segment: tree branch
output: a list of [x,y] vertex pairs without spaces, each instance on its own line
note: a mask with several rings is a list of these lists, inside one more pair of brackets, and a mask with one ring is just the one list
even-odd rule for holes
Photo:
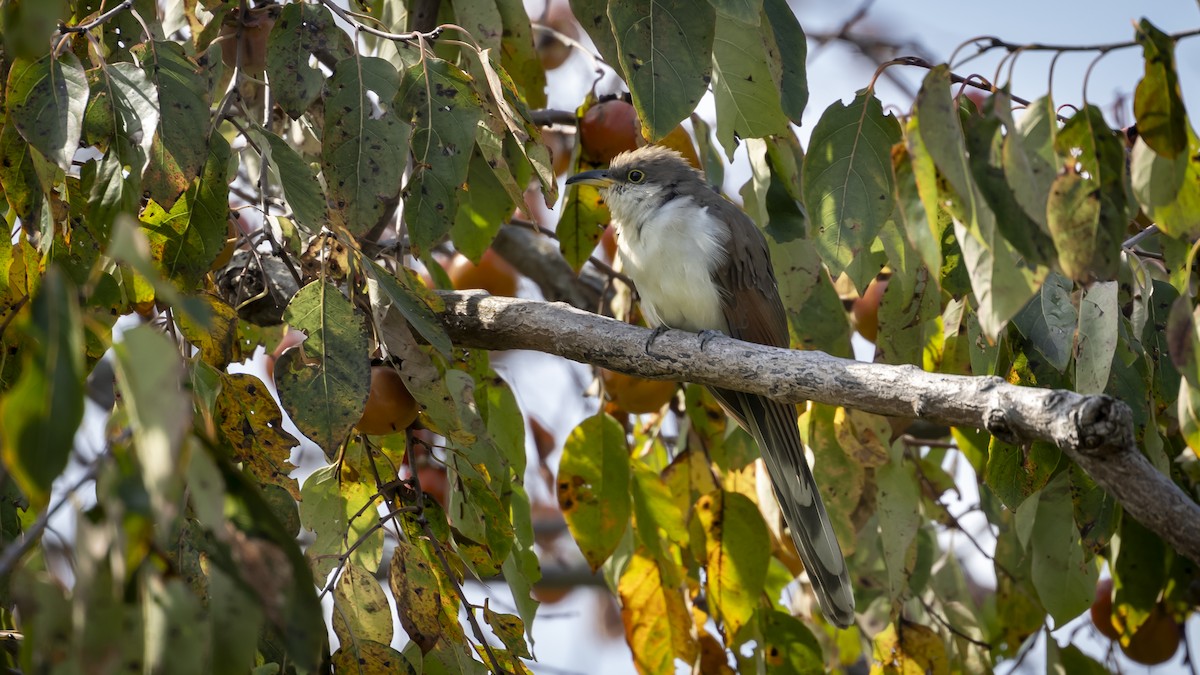
[[491,296],[484,293],[441,292],[447,306],[441,316],[452,339],[459,345],[490,349],[530,349],[653,379],[671,379],[736,389],[789,402],[816,401],[891,416],[914,417],[945,425],[982,429],[1007,442],[1049,441],[1064,451],[1121,504],[1127,512],[1186,557],[1200,563],[1200,506],[1163,474],[1154,469],[1137,447],[1129,407],[1109,396],[1085,396],[1069,391],[1014,386],[997,377],[970,377],[925,372],[915,367],[857,362],[814,351],[795,351],[721,338],[712,339],[702,350],[695,334],[670,330],[648,345],[650,331],[563,305]]

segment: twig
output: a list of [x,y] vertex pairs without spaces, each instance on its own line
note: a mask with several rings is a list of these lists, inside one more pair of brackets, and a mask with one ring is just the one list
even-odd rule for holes
[[421,39],[436,40],[441,34],[443,27],[439,26],[425,32],[419,31],[413,31],[405,33],[393,33],[364,25],[344,9],[331,0],[319,0],[324,5],[342,19],[356,28],[356,30],[386,39],[405,42],[414,42]]
[[990,644],[967,635],[955,627],[944,618],[922,597],[917,598],[928,614],[936,620],[940,624],[956,636],[965,640],[974,645],[990,651],[992,647]]
[[[978,47],[982,53],[994,49],[1004,49],[1010,52],[1019,51],[1087,52],[1085,51],[1106,52],[1140,46],[1140,43],[1135,40],[1085,45],[1073,45],[1042,43],[1032,43],[1022,44],[1012,43],[993,36],[986,36],[975,39],[969,42],[985,42]],[[1200,28],[1168,34],[1167,38],[1175,42],[1189,37],[1200,36]]]
[[64,23],[60,22],[58,26],[59,33],[65,35],[71,33],[81,33],[86,32],[104,23],[123,11],[130,9],[133,4],[133,0],[124,0],[111,9],[98,16],[90,21],[72,26],[69,26]]

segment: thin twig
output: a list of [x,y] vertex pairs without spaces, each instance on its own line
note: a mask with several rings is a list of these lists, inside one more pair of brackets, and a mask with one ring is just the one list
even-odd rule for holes
[[22,535],[20,539],[6,547],[0,557],[0,578],[10,573],[15,565],[19,560],[40,537],[41,533],[47,528],[50,520],[64,504],[68,502],[74,494],[90,481],[94,480],[101,462],[110,455],[106,454],[102,455],[90,465],[76,483],[70,487],[58,502],[48,508],[37,519]]
[[938,613],[934,609],[922,596],[917,598],[928,614],[936,620],[940,624],[956,636],[963,639],[976,646],[990,651],[992,647],[989,643],[982,641],[965,634],[950,623]]
[[344,9],[331,0],[320,0],[323,4],[342,19],[360,31],[386,39],[405,42],[412,42],[422,40],[436,40],[440,35],[443,29],[450,26],[439,26],[428,32],[414,31],[403,33],[393,33],[364,25]]
[[79,33],[87,32],[109,20],[119,13],[131,8],[133,4],[133,0],[124,0],[111,9],[98,16],[90,21],[72,26],[69,26],[64,23],[60,22],[58,28],[60,34]]

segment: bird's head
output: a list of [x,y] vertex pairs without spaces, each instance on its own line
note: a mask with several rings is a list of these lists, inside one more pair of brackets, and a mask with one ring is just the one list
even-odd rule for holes
[[668,202],[680,197],[693,196],[699,191],[711,191],[700,172],[694,169],[677,151],[661,146],[647,146],[631,151],[624,152],[614,157],[607,169],[585,171],[569,177],[565,183],[591,185],[599,188],[615,220],[627,225],[634,225]]

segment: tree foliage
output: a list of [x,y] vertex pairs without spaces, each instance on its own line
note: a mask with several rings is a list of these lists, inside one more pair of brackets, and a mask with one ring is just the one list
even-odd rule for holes
[[[559,204],[555,246],[506,253],[529,276],[544,275],[525,255],[606,277],[600,312],[637,320],[629,287],[605,264],[587,264],[608,214],[586,187],[560,195],[549,142],[597,101],[593,91],[574,114],[546,112],[546,73],[538,54],[548,34],[517,0],[303,2],[22,0],[2,4],[0,179],[10,236],[0,246],[0,625],[20,641],[0,658],[23,672],[528,672],[540,573],[527,488],[526,416],[484,352],[455,346],[441,322],[444,259],[457,254],[479,263],[496,254],[514,210]],[[1134,91],[1135,128],[1114,131],[1095,104],[1020,99],[1001,82],[976,101],[950,66],[903,58],[883,65],[928,69],[910,111],[885,111],[871,83],[819,114],[807,110],[806,36],[784,0],[571,1],[600,61],[627,85],[642,137],[684,150],[718,183],[727,157],[744,145],[752,172],[739,198],[767,235],[795,347],[849,356],[853,299],[886,282],[878,307],[877,360],[947,374],[999,377],[1013,384],[1110,395],[1130,406],[1140,452],[1193,500],[1200,482],[1200,342],[1192,268],[1200,225],[1200,142],[1184,109],[1174,58],[1175,36],[1142,20],[1131,41],[1096,49],[1142,48],[1146,72]],[[646,391],[605,379],[612,402],[569,432],[552,483],[564,519],[585,560],[619,598],[627,641],[641,672],[672,672],[679,661],[707,672],[813,672],[868,661],[880,672],[985,670],[1088,609],[1103,565],[1115,578],[1111,629],[1127,647],[1151,618],[1182,620],[1198,607],[1196,561],[1167,546],[1052,443],[1015,444],[977,429],[895,419],[822,403],[801,407],[798,419],[858,593],[858,625],[837,631],[816,612],[770,494],[758,490],[757,448],[702,389],[688,384],[638,415]],[[994,593],[973,593],[980,582],[938,538],[948,530],[970,538],[949,506],[959,475],[978,477],[979,511],[995,531]],[[372,363],[394,366],[420,410],[419,425],[383,437],[354,430],[372,392]],[[62,582],[61,550],[37,546],[64,497],[95,484],[68,540],[70,583]],[[324,451],[325,465],[297,483],[283,414]],[[227,367],[279,342],[284,323],[304,341],[274,357],[271,383]],[[501,580],[513,590],[513,609],[471,605],[462,587],[470,579]],[[1075,647],[1051,648],[1047,659],[1070,670],[1098,666]],[[79,427],[91,400],[103,409],[103,432]],[[72,451],[89,432],[103,449],[72,464]],[[692,113],[706,93],[715,98],[715,128]],[[332,600],[331,646],[319,601]],[[813,124],[807,149],[792,125]],[[570,167],[591,168],[577,146]],[[981,50],[1028,48],[993,40]],[[389,592],[404,635],[394,635]]]

